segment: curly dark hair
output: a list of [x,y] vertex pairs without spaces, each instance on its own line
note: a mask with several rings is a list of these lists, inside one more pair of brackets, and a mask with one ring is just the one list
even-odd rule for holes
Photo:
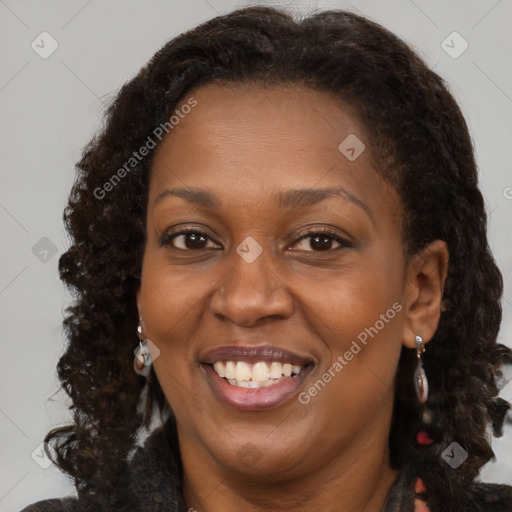
[[[147,380],[132,371],[137,325],[136,291],[139,287],[145,235],[146,204],[153,151],[115,183],[111,178],[146,142],[157,126],[167,122],[180,101],[186,100],[194,89],[209,83],[299,84],[328,93],[348,106],[367,131],[376,169],[398,192],[403,206],[403,243],[408,257],[438,238],[447,242],[450,258],[440,323],[425,355],[424,366],[430,381],[430,420],[426,425],[412,388],[415,352],[403,347],[397,374],[393,422],[389,438],[392,467],[408,467],[425,481],[430,509],[447,511],[493,456],[489,440],[489,428],[499,437],[509,404],[497,396],[501,364],[512,361],[511,350],[496,342],[501,319],[502,278],[489,249],[486,231],[487,220],[483,198],[478,186],[474,150],[464,117],[442,78],[429,68],[404,41],[371,20],[347,11],[323,11],[299,20],[284,11],[265,7],[249,7],[213,19],[171,40],[122,88],[107,110],[104,127],[84,149],[64,217],[72,244],[59,260],[60,277],[74,293],[74,302],[66,311],[64,325],[69,343],[57,366],[62,386],[72,400],[74,424],[52,429],[44,439],[55,449],[55,463],[73,478],[79,494],[107,495],[122,483],[123,473],[139,435],[157,413],[172,414],[153,370]],[[440,457],[441,450],[455,440],[470,454],[468,460],[455,472]],[[436,441],[429,446],[418,445],[414,436],[423,428]]]

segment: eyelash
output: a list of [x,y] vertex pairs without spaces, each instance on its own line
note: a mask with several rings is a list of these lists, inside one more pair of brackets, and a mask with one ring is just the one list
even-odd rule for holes
[[177,237],[183,235],[192,234],[196,234],[211,239],[206,232],[201,230],[197,228],[185,228],[181,230],[173,233],[168,233],[164,234],[160,241],[162,246],[167,246],[171,245],[172,240]]
[[[294,243],[295,244],[307,238],[313,238],[315,235],[326,236],[339,243],[341,247],[324,251],[306,251],[309,252],[331,252],[334,250],[341,248],[350,248],[355,246],[351,242],[334,231],[327,228],[312,228],[301,235]],[[177,237],[183,235],[194,234],[202,236],[210,240],[212,240],[206,232],[196,228],[186,228],[174,233],[165,233],[160,242],[162,246],[172,246],[172,241]],[[177,249],[182,250],[194,251],[194,249]]]
[[[341,248],[350,248],[355,246],[349,240],[341,236],[336,232],[327,228],[312,228],[304,232],[295,242],[295,244],[307,238],[313,238],[315,235],[326,236],[333,239],[335,241],[340,244]],[[313,252],[329,252],[337,249],[330,249],[327,251],[310,251]]]

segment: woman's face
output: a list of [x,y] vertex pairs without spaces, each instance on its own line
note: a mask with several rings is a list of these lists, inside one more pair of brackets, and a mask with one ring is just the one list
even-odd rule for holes
[[153,364],[160,383],[177,419],[182,456],[187,463],[209,464],[266,479],[304,474],[333,460],[341,453],[358,458],[364,449],[381,450],[385,458],[392,407],[394,378],[403,342],[413,346],[407,318],[411,291],[401,236],[401,209],[398,195],[372,168],[370,151],[361,145],[368,143],[362,127],[330,95],[299,86],[266,87],[246,85],[205,85],[191,94],[198,104],[183,115],[155,152],[149,189],[146,243],[138,302],[144,333],[161,351]]

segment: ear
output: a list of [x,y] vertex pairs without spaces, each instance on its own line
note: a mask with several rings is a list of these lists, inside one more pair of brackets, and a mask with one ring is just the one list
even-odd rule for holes
[[402,339],[402,344],[409,348],[416,348],[415,339],[417,335],[421,336],[425,343],[431,340],[437,329],[440,317],[443,292],[448,268],[449,254],[445,241],[437,240],[428,245],[422,250],[411,258],[408,265],[405,292],[405,322]]

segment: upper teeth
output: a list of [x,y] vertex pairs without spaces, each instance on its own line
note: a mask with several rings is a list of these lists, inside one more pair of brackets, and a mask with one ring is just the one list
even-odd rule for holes
[[225,363],[218,361],[214,363],[214,369],[221,377],[229,379],[235,379],[238,381],[247,381],[264,382],[270,379],[276,379],[284,376],[288,376],[299,374],[302,368],[301,366],[287,363],[273,362],[269,364],[266,362],[247,363],[243,361],[233,362],[235,361],[228,361]]

